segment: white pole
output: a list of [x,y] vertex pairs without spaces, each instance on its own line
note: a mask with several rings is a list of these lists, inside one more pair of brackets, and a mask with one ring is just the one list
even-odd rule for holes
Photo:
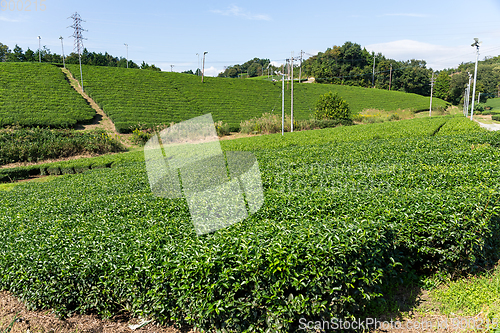
[[477,76],[478,59],[479,51],[479,46],[477,40],[476,43],[471,46],[476,46],[476,59],[474,77],[474,83],[473,88],[472,101],[471,114],[470,119],[473,120],[474,105],[475,99],[476,84]]
[[62,50],[63,66],[65,69],[65,60],[64,53],[63,42],[63,38],[61,35],[59,39],[61,40]]
[[372,88],[375,88],[374,82],[375,68],[375,53],[374,55],[373,65],[372,78]]
[[204,70],[205,60],[205,56],[208,52],[205,51],[203,54],[203,62],[202,77],[202,82],[201,80],[202,84],[204,80]]
[[38,36],[39,42],[39,51],[38,49],[39,53],[39,61],[41,64],[41,38],[42,37]]
[[82,71],[81,59],[81,55],[79,55],[79,63],[80,67],[81,81],[82,92],[84,92],[83,78]]
[[284,111],[284,101],[285,103],[284,94],[284,88],[285,74],[283,73],[279,73],[282,77],[282,137],[284,134],[284,118],[285,116]]
[[127,60],[126,68],[128,68],[128,44],[124,43],[124,44],[126,47],[126,62]]
[[293,87],[294,83],[293,70],[293,62],[294,58],[292,56],[291,61],[291,80],[292,78],[291,85],[291,132],[293,132]]
[[200,66],[199,53],[196,53],[197,57],[198,55],[197,71],[196,69],[197,76],[199,76],[199,71],[198,71]]
[[431,88],[430,103],[429,116],[431,116],[432,110],[432,101],[433,93],[434,77],[434,72],[432,72],[431,84]]
[[465,116],[466,116],[467,118],[469,109],[470,101],[470,90],[471,86],[472,74],[468,72],[469,77],[467,91],[467,99],[466,103],[467,107]]

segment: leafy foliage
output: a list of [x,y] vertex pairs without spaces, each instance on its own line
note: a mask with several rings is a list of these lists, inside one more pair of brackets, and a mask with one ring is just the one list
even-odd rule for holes
[[[498,258],[498,178],[500,153],[494,144],[500,141],[495,133],[481,132],[456,136],[432,136],[449,118],[425,119],[293,133],[223,142],[224,149],[250,149],[258,157],[265,193],[265,204],[259,211],[242,222],[199,238],[193,232],[186,201],[155,198],[150,192],[144,162],[129,161],[120,166],[60,177],[48,183],[17,186],[0,197],[0,288],[12,291],[34,308],[52,308],[60,315],[94,311],[106,317],[127,309],[137,316],[154,318],[161,323],[193,324],[203,329],[225,329],[229,331],[295,331],[300,317],[313,320],[364,314],[369,306],[382,306],[386,286],[415,272],[421,274],[431,270],[464,270]],[[471,143],[492,143],[472,150]]]
[[90,121],[94,116],[95,112],[80,95],[67,83],[66,78],[60,69],[55,66],[44,63],[11,63],[5,62],[0,64],[0,118],[0,127],[17,124],[28,127],[37,126],[60,128],[66,128],[74,126],[78,122]]
[[316,104],[315,113],[315,118],[322,120],[326,119],[341,120],[347,120],[352,119],[351,111],[347,102],[340,96],[336,93],[329,92],[325,94],[320,96]]
[[120,142],[102,130],[84,131],[86,132],[71,130],[55,130],[39,128],[24,129],[22,128],[11,128],[9,129],[0,130],[0,165],[18,162],[35,162],[47,159],[54,159],[83,154],[101,154],[111,152],[123,151],[124,149]]
[[[370,54],[366,49],[355,43],[349,41],[340,46],[335,46],[317,54],[304,61],[303,65],[306,75],[313,76],[317,82],[322,83],[344,84],[353,86],[370,87],[374,86],[381,89],[389,89],[419,94],[426,96],[430,96],[430,85],[431,71],[426,68],[426,62],[422,60],[397,61],[392,59],[388,59],[382,54]],[[375,77],[373,77],[373,68],[375,60]]]

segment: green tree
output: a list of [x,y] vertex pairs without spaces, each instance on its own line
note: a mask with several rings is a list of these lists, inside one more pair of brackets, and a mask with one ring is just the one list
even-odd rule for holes
[[450,82],[451,80],[450,76],[445,71],[441,71],[437,77],[436,80],[434,90],[436,98],[440,98],[448,101],[449,99]]
[[322,120],[326,119],[343,120],[348,120],[352,119],[350,108],[347,102],[336,93],[335,94],[330,91],[320,96],[316,103],[315,112],[315,118]]
[[148,64],[143,61],[140,67],[142,69],[157,71],[161,71],[162,70],[154,65],[155,64],[150,65]]
[[35,58],[35,52],[28,48],[25,52],[24,54],[25,58],[26,61],[31,62],[38,61],[38,58]]
[[[459,72],[461,73],[456,73],[451,77],[450,81],[449,96],[449,100],[453,105],[457,105],[461,104],[465,89],[468,83],[469,77],[466,72]],[[471,88],[471,96],[472,94],[472,87]],[[472,82],[471,85],[472,86]]]
[[25,59],[23,51],[21,47],[20,47],[16,44],[13,50],[13,52],[8,54],[8,61],[15,62],[20,62],[25,61]]
[[0,44],[0,62],[4,62],[7,61],[8,56],[10,52],[8,46],[1,43]]

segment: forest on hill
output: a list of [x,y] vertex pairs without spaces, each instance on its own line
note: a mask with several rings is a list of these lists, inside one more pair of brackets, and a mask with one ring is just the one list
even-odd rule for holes
[[[315,77],[315,82],[364,87],[372,87],[387,90],[393,90],[429,96],[431,91],[431,81],[434,73],[434,95],[455,105],[462,104],[465,89],[469,79],[468,73],[474,74],[474,62],[463,63],[454,68],[437,71],[427,67],[426,61],[414,59],[404,61],[400,61],[388,58],[380,53],[369,52],[358,44],[349,41],[340,46],[334,46],[303,61],[301,71],[302,77]],[[476,94],[475,98],[480,97],[483,102],[488,98],[498,97],[500,89],[500,56],[479,61]],[[254,77],[280,70],[288,74],[290,68],[273,66],[269,59],[254,58],[240,65],[229,66],[218,75],[222,77]],[[294,64],[294,79],[299,78],[300,60]]]

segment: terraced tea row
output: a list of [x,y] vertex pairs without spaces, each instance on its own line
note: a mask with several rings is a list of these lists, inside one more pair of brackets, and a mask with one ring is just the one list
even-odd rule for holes
[[55,66],[43,63],[20,63],[0,62],[0,127],[17,124],[24,126],[47,126],[61,128],[65,128],[73,126],[78,122],[90,121],[96,113],[87,103],[68,83],[64,74]]
[[[88,94],[98,103],[112,120],[119,131],[126,132],[139,123],[148,126],[178,122],[211,112],[214,120],[227,122],[233,131],[238,129],[241,121],[261,116],[265,112],[281,114],[281,84],[260,80],[244,80],[206,77],[203,85],[198,76],[166,72],[154,72],[132,69],[91,66],[84,66],[84,85]],[[336,91],[349,102],[354,113],[366,109],[381,109],[390,110],[401,109],[422,110],[428,108],[429,98],[413,94],[344,86],[313,84],[295,84],[294,97],[294,119],[309,119],[314,111],[315,104],[319,96],[328,91]],[[284,91],[287,97],[286,112],[290,113],[290,86]],[[434,106],[446,106],[445,101],[434,99]],[[74,73],[78,73],[78,67],[74,65],[68,67]]]

